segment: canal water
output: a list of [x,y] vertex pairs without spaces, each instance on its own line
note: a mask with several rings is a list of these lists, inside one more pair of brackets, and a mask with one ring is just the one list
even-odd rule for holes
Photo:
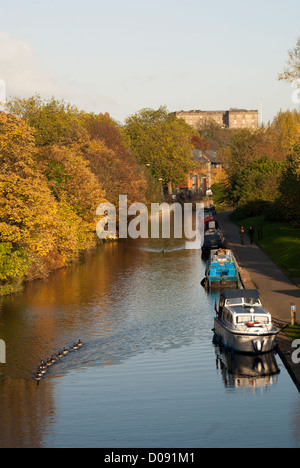
[[[0,447],[92,447],[115,448],[289,447],[300,447],[300,400],[298,392],[277,354],[270,354],[260,360],[246,357],[224,355],[211,341],[216,293],[207,294],[200,284],[206,266],[198,250],[186,250],[184,240],[126,240],[111,244],[88,255],[82,263],[56,273],[44,280],[27,284],[23,293],[1,299],[0,318],[0,338],[6,342],[6,364],[0,364]],[[64,347],[68,348],[79,339],[85,343],[81,349],[73,351],[50,367],[39,385],[33,379],[37,364]]]

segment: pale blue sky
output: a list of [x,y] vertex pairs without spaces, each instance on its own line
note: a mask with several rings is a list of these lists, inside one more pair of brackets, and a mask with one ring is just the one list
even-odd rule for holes
[[300,35],[300,0],[273,1],[265,0],[209,0],[152,0],[148,2],[141,0],[26,0],[0,0],[0,77],[6,81],[8,96],[17,95],[25,97],[38,93],[47,98],[53,95],[75,104],[81,109],[96,112],[109,112],[114,119],[123,122],[126,117],[145,107],[156,108],[165,104],[169,111],[194,109],[211,110],[227,109],[231,107],[259,109],[262,101],[264,122],[271,120],[280,109],[297,108],[292,99],[293,88],[288,84],[277,81],[277,75],[284,67],[287,57],[287,50],[293,48]]

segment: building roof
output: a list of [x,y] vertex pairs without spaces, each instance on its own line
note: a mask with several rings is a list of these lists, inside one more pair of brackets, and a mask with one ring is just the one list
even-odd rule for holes
[[195,162],[202,162],[206,163],[210,162],[214,164],[222,163],[218,157],[218,152],[214,150],[206,150],[203,154],[202,150],[198,149],[194,149],[193,151],[193,155],[192,157]]
[[200,149],[194,149],[193,152],[193,157],[192,157],[194,161],[198,162],[202,162],[207,163],[209,162],[209,160],[203,153]]
[[217,151],[211,150],[206,150],[204,153],[205,156],[213,163],[215,163],[220,162],[218,158],[217,157]]

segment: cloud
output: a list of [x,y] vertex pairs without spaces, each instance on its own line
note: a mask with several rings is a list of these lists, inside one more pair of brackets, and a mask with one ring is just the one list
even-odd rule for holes
[[44,97],[49,97],[58,93],[61,94],[61,90],[56,78],[53,73],[43,69],[34,50],[26,40],[20,39],[4,33],[0,33],[0,79],[5,80],[7,97],[15,96],[28,97],[37,93]]
[[82,80],[74,70],[68,70],[67,73],[62,70],[55,74],[52,70],[46,70],[42,65],[37,53],[30,43],[26,40],[14,37],[5,33],[0,33],[0,109],[1,104],[4,100],[5,90],[7,100],[15,96],[22,98],[28,98],[38,93],[42,98],[47,100],[53,96],[57,99],[63,99],[81,108],[91,112],[110,112],[112,115],[120,113],[120,103],[114,98],[101,92],[96,84],[87,80]]

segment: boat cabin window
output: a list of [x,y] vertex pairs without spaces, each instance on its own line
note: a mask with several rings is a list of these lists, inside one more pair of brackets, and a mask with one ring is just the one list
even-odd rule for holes
[[260,305],[260,300],[255,298],[244,298],[244,303],[248,305]]
[[266,316],[254,316],[254,321],[258,322],[262,324],[268,324],[269,322],[269,318]]
[[251,315],[241,315],[236,317],[236,323],[247,323],[252,321],[253,320]]
[[242,305],[243,303],[243,299],[241,298],[231,298],[226,300],[226,305]]
[[231,313],[226,311],[223,314],[223,319],[228,322],[233,323],[233,318]]
[[255,305],[256,306],[260,306],[261,304],[260,300],[257,298],[245,298],[241,297],[239,298],[234,298],[226,299],[226,305],[231,305],[235,306],[238,305],[251,306]]

